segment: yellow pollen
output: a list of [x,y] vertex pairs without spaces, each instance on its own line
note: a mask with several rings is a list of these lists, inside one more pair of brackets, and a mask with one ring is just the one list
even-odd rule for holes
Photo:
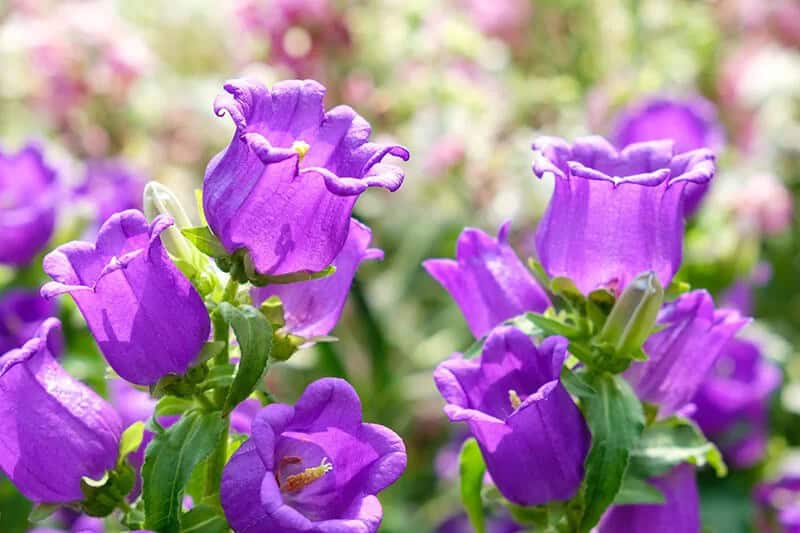
[[[324,457],[319,466],[307,468],[300,473],[288,476],[280,488],[286,492],[296,492],[301,490],[322,477],[333,469],[333,465],[329,462],[327,457]],[[290,463],[297,464],[296,458],[292,457]]]
[[516,410],[521,404],[522,403],[516,391],[512,389],[511,388],[508,392],[510,404],[511,404],[512,408]]
[[305,156],[310,149],[310,145],[303,141],[294,141],[291,147],[292,150],[296,152],[299,156],[299,160],[302,161]]

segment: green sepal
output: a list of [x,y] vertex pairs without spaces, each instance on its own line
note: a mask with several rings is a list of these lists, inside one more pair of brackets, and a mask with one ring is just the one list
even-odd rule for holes
[[477,442],[474,438],[470,438],[463,444],[459,457],[460,493],[462,502],[470,522],[476,533],[485,533],[485,515],[481,493],[483,485],[483,480],[486,469],[483,457]]
[[183,236],[188,240],[199,250],[203,253],[213,258],[218,258],[228,255],[228,254],[221,242],[212,232],[208,226],[199,226],[201,227],[184,228],[180,230]]
[[132,490],[136,480],[135,471],[125,462],[121,462],[112,470],[106,471],[102,477],[97,480],[86,477],[81,478],[81,488],[84,498],[80,504],[81,509],[85,514],[95,517],[106,517],[119,507],[126,507],[125,499]]

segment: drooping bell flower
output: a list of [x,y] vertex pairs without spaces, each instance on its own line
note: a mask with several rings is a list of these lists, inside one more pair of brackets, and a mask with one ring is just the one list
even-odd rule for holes
[[344,379],[324,378],[310,384],[295,405],[272,404],[262,409],[252,423],[252,437],[237,450],[224,470],[220,493],[223,509],[231,527],[239,533],[294,533],[316,531],[354,531],[374,533],[382,520],[382,509],[376,494],[394,482],[405,470],[407,458],[403,441],[387,427],[362,422],[360,401],[354,389]]
[[45,163],[41,149],[34,144],[28,144],[16,153],[8,153],[0,150],[0,234],[2,238],[0,245],[0,263],[18,267],[27,264],[40,252],[50,239],[54,230],[58,192],[55,172]]
[[549,275],[569,277],[583,293],[602,287],[610,288],[619,294],[630,280],[644,271],[655,271],[662,287],[667,287],[681,263],[684,226],[684,190],[689,183],[707,183],[715,172],[714,154],[708,149],[700,149],[675,156],[670,142],[664,141],[633,144],[618,152],[602,137],[581,137],[571,145],[561,139],[547,137],[536,140],[533,147],[538,153],[532,168],[539,178],[549,175],[555,176],[555,188],[546,212],[537,229],[536,246],[540,261]]
[[[635,103],[618,116],[614,130],[613,143],[621,149],[631,144],[646,141],[671,140],[675,143],[676,154],[706,147],[716,152],[724,145],[724,130],[718,119],[715,105],[699,95],[688,98],[651,97]],[[684,209],[687,216],[695,212],[708,189],[709,182],[687,185]]]
[[0,295],[0,353],[4,353],[10,350],[21,346],[34,335],[44,320],[56,314],[56,309],[53,303],[41,297],[37,291],[21,289],[12,289]]
[[571,498],[580,486],[584,471],[584,461],[589,448],[590,438],[583,416],[560,381],[561,370],[567,355],[567,340],[561,337],[548,337],[537,347],[529,337],[515,328],[502,326],[493,330],[487,338],[480,357],[467,360],[459,353],[439,365],[434,372],[435,384],[446,401],[445,412],[452,422],[467,422],[482,451],[489,473],[500,492],[512,502],[521,505],[537,505]]
[[93,479],[100,479],[105,471],[114,468],[118,457],[122,425],[120,418],[111,406],[89,388],[73,378],[55,361],[53,352],[59,344],[60,322],[52,317],[44,322],[34,337],[21,347],[0,355],[0,469],[28,499],[36,502],[59,503],[82,501],[81,478],[87,476]]
[[598,533],[700,533],[701,529],[698,492],[694,466],[683,464],[676,467],[665,476],[648,480],[664,494],[665,501],[661,504],[643,504],[617,505],[610,508],[604,516],[598,528]]
[[792,473],[773,481],[758,484],[753,491],[753,498],[756,504],[756,521],[759,531],[768,532],[797,533],[800,529],[800,475]]
[[280,297],[284,310],[285,328],[288,332],[308,339],[329,334],[335,326],[341,314],[356,271],[363,260],[383,259],[383,250],[368,248],[371,240],[371,229],[356,220],[351,219],[349,232],[344,246],[332,263],[336,270],[332,275],[320,279],[288,284],[276,284],[261,288],[254,288],[251,292],[254,303],[259,304],[273,295]]
[[88,201],[94,207],[96,227],[100,225],[115,213],[130,209],[141,209],[143,192],[146,181],[143,175],[132,168],[122,160],[94,160],[87,163],[84,181],[73,191],[77,196]]
[[189,281],[172,262],[159,239],[159,234],[171,225],[169,217],[158,217],[150,225],[140,211],[128,210],[111,216],[101,227],[95,244],[87,242],[72,242],[61,246],[46,256],[43,264],[44,270],[56,281],[45,284],[41,294],[49,298],[65,293],[71,294],[109,364],[124,379],[140,385],[151,385],[168,373],[183,374],[199,353],[210,332],[210,321],[202,299]]
[[433,259],[425,261],[422,266],[446,289],[459,306],[474,336],[480,338],[488,333],[491,329],[505,320],[528,311],[543,312],[550,304],[545,293],[508,243],[509,222],[505,222],[499,229],[497,238],[493,238],[479,229],[466,228],[460,235],[457,243],[456,260],[444,259]]
[[203,193],[204,209],[209,225],[229,253],[246,247],[258,274],[276,275],[305,271],[321,271],[333,261],[345,244],[350,225],[351,211],[359,195],[369,187],[377,186],[393,191],[399,189],[405,175],[399,167],[381,162],[387,154],[408,160],[408,151],[400,146],[369,142],[370,125],[349,106],[338,106],[326,112],[323,107],[325,87],[311,80],[281,82],[268,89],[256,81],[230,80],[224,87],[228,93],[217,98],[214,107],[217,114],[230,113],[237,130],[228,148],[213,159],[206,170]]
[[660,405],[659,416],[668,416],[688,405],[715,364],[722,350],[728,342],[748,321],[733,309],[716,309],[709,293],[703,290],[697,290],[682,295],[672,302],[665,304],[660,312],[656,324],[665,328],[650,336],[642,348],[648,356],[648,361],[634,363],[624,374],[642,400]]
[[752,466],[762,458],[766,449],[768,433],[768,402],[770,394],[781,384],[781,371],[764,358],[758,346],[752,342],[734,338],[725,345],[717,362],[692,401],[697,406],[693,416],[705,434],[719,446],[728,462],[740,468]]

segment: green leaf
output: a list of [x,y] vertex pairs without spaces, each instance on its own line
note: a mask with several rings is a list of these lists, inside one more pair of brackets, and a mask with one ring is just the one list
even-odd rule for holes
[[673,279],[666,289],[665,292],[665,300],[670,301],[675,299],[681,295],[691,290],[691,285],[686,282]]
[[184,489],[195,467],[211,454],[219,440],[227,421],[217,412],[190,411],[175,424],[153,439],[146,451],[144,464],[142,469],[143,483],[143,495],[146,518],[146,528],[165,533],[175,533],[179,531],[179,517]]
[[224,341],[219,340],[215,341],[209,341],[204,344],[199,355],[193,363],[192,366],[198,366],[210,360],[223,351],[226,347],[226,343]]
[[198,504],[189,511],[181,516],[181,533],[227,533],[230,529],[225,518],[221,514],[219,509],[213,506],[206,504]]
[[486,466],[476,439],[470,438],[464,444],[460,453],[459,461],[460,483],[460,490],[462,502],[472,526],[477,533],[485,533],[485,517],[481,493]]
[[637,446],[632,452],[631,461],[631,469],[642,477],[650,477],[662,475],[681,463],[688,462],[699,467],[709,464],[720,478],[727,474],[727,468],[717,447],[706,439],[702,432],[692,421],[675,416],[658,421],[645,429]]
[[224,402],[223,412],[225,416],[254,391],[266,370],[272,346],[272,327],[269,321],[254,307],[247,305],[236,307],[224,301],[219,307],[220,312],[225,320],[233,329],[239,344],[241,355],[237,371]]
[[574,338],[579,336],[580,332],[577,328],[563,323],[557,320],[534,313],[530,312],[524,314],[524,319],[530,322],[541,330],[542,330],[545,335],[560,335],[569,338]]
[[665,500],[664,495],[658,488],[637,477],[626,476],[623,482],[622,486],[613,503],[616,505],[641,504],[663,504]]
[[59,504],[39,503],[34,505],[28,517],[29,521],[34,523],[42,521],[48,518],[63,506]]
[[191,408],[193,404],[192,400],[170,396],[166,396],[158,401],[155,408],[153,417],[156,418],[166,416],[180,415]]
[[120,441],[120,453],[118,461],[121,462],[128,458],[126,457],[138,449],[142,441],[144,434],[145,424],[139,421],[126,428],[122,434]]
[[592,445],[586,460],[585,489],[585,506],[581,522],[580,531],[588,531],[595,526],[607,508],[614,500],[620,491],[629,462],[631,450],[635,447],[644,427],[644,415],[641,404],[629,385],[619,376],[606,373],[587,372],[582,375],[587,385],[596,391],[594,395],[582,397],[584,414],[592,434]]
[[539,285],[549,291],[551,281],[542,264],[531,257],[528,261],[528,266]]
[[320,271],[302,271],[276,276],[262,275],[258,274],[245,263],[247,275],[250,282],[257,287],[279,284],[288,284],[320,279],[333,275],[336,271],[335,265],[330,265]]
[[208,226],[201,226],[199,227],[185,228],[181,229],[181,233],[199,250],[203,253],[214,258],[226,256],[229,254],[217,237],[213,234]]

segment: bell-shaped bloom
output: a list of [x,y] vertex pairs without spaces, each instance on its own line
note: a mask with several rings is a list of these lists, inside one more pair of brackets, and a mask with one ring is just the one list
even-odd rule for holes
[[122,425],[121,419],[111,406],[89,388],[73,378],[55,361],[53,352],[59,346],[60,322],[56,319],[48,319],[42,325],[36,335],[20,348],[14,349],[0,356],[0,469],[28,499],[37,502],[60,503],[82,501],[81,478],[85,476],[96,479],[115,466],[118,456]]
[[189,281],[172,262],[159,239],[159,234],[171,225],[171,219],[159,216],[150,225],[140,211],[129,210],[111,216],[101,227],[95,244],[87,242],[72,242],[59,247],[44,258],[43,268],[54,280],[43,287],[42,294],[49,298],[64,293],[70,293],[81,311],[103,354],[113,369],[124,379],[140,385],[151,385],[168,373],[183,374],[199,353],[210,332],[210,320],[202,299]]
[[[675,152],[680,153],[702,148],[718,151],[724,144],[724,130],[718,119],[716,109],[713,103],[699,96],[684,99],[663,97],[649,98],[634,104],[619,115],[616,122],[613,141],[616,146],[621,149],[631,144],[646,141],[671,140],[675,143]],[[708,182],[687,185],[684,211],[688,215],[696,211],[709,186]]]
[[756,504],[756,523],[760,532],[770,532],[795,533],[800,532],[800,475],[794,474],[788,474],[776,480],[758,484],[753,492],[753,498]]
[[650,337],[642,347],[648,356],[648,361],[634,363],[624,374],[642,400],[660,405],[659,416],[667,416],[687,406],[695,395],[715,364],[722,350],[728,342],[748,321],[735,310],[727,309],[715,309],[712,298],[704,289],[682,294],[674,301],[664,305],[656,322],[662,329]]
[[56,314],[56,309],[53,303],[41,297],[37,291],[31,291],[23,289],[12,289],[0,295],[0,353],[4,353],[10,350],[21,346],[34,335],[44,320]]
[[477,229],[467,228],[461,234],[457,242],[456,260],[444,259],[431,259],[424,262],[423,266],[450,294],[461,310],[474,336],[479,339],[505,320],[528,311],[543,312],[550,304],[545,293],[508,243],[509,222],[505,222],[499,229],[496,239]]
[[6,153],[0,150],[0,234],[2,238],[0,245],[0,264],[19,266],[27,264],[42,250],[51,237],[54,230],[58,192],[55,172],[45,164],[42,151],[35,144],[29,144],[16,153]]
[[262,409],[253,421],[251,437],[234,454],[223,472],[220,497],[229,525],[239,533],[260,533],[339,532],[352,531],[374,533],[382,520],[382,509],[376,494],[394,482],[404,471],[407,460],[405,446],[396,434],[381,425],[362,423],[360,401],[354,389],[344,379],[324,378],[310,384],[295,405],[272,404]]
[[762,458],[765,452],[768,434],[768,404],[770,394],[781,384],[781,371],[764,358],[758,346],[752,342],[734,338],[725,345],[717,362],[692,401],[697,406],[693,416],[708,437],[718,444],[729,463],[741,468],[752,466]]
[[254,288],[251,292],[254,302],[258,304],[272,296],[279,296],[284,308],[285,329],[292,334],[307,338],[325,336],[333,330],[341,314],[356,271],[363,260],[383,259],[383,250],[368,248],[372,236],[370,228],[351,218],[349,233],[344,246],[332,263],[336,270],[332,275],[320,279],[288,284],[276,284],[261,288]]
[[537,505],[571,498],[579,488],[584,472],[584,461],[590,445],[589,431],[581,413],[560,381],[560,374],[567,355],[567,340],[561,337],[548,337],[537,347],[529,337],[515,328],[502,326],[495,329],[489,334],[480,357],[467,360],[459,353],[439,365],[433,374],[436,385],[447,403],[444,411],[452,422],[467,422],[482,451],[489,473],[500,492],[509,500],[520,505]]
[[257,271],[262,274],[276,275],[304,271],[320,271],[329,265],[339,253],[346,242],[352,209],[359,195],[369,187],[377,186],[393,191],[401,186],[405,174],[399,167],[381,162],[386,155],[408,159],[408,151],[400,146],[369,142],[370,125],[349,106],[338,106],[326,112],[322,106],[326,88],[314,81],[289,81],[276,84],[271,90],[255,81],[233,80],[224,85],[228,93],[217,98],[214,107],[217,114],[229,113],[237,129],[228,148],[213,159],[206,170],[203,192],[204,211],[211,228],[229,253],[246,247]]
[[665,500],[663,504],[642,504],[620,505],[611,507],[604,516],[598,528],[598,533],[700,533],[701,528],[698,491],[694,466],[683,464],[676,467],[665,476],[648,481],[663,493]]
[[570,277],[582,292],[587,293],[600,287],[610,288],[620,293],[631,279],[644,271],[654,271],[663,287],[667,287],[681,264],[684,227],[684,190],[688,184],[709,182],[715,171],[715,159],[711,150],[701,149],[674,156],[671,142],[663,141],[632,144],[619,152],[601,137],[579,138],[571,145],[561,139],[546,137],[537,140],[532,147],[538,152],[533,168],[536,176],[554,175],[555,188],[546,212],[537,229],[536,246],[540,261],[549,275]]
[[681,153],[701,148],[720,149],[724,142],[724,130],[718,119],[716,109],[713,103],[699,96],[688,98],[652,97],[635,103],[624,111],[617,117],[614,129],[613,142],[620,149],[631,144],[647,141],[674,140],[676,152]]
[[121,160],[94,160],[87,163],[84,181],[73,191],[78,197],[89,202],[94,209],[96,225],[100,225],[115,213],[130,209],[141,209],[143,192],[146,181],[143,175],[133,169],[125,162]]

